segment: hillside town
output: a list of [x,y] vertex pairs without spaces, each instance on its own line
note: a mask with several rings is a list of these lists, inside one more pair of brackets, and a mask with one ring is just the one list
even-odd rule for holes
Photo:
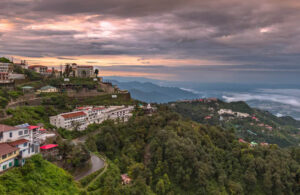
[[[108,103],[101,105],[87,105],[81,104],[68,112],[58,111],[58,115],[50,115],[46,121],[47,130],[44,123],[37,123],[33,125],[29,125],[25,119],[24,124],[18,125],[14,125],[0,124],[0,172],[5,172],[14,167],[20,167],[25,165],[27,159],[36,154],[41,154],[45,159],[59,163],[63,158],[59,152],[59,144],[55,140],[60,137],[59,130],[68,131],[77,131],[84,132],[91,125],[99,125],[108,119],[117,122],[126,122],[133,116],[133,112],[135,108],[135,104],[129,104],[123,105],[120,103],[111,106],[109,102],[117,102],[124,97],[126,103],[130,95],[126,90],[122,90],[108,82],[104,82],[102,77],[99,77],[99,69],[96,69],[92,66],[81,66],[74,63],[56,67],[49,67],[41,65],[28,65],[26,61],[22,61],[19,63],[0,63],[0,89],[8,89],[19,95],[14,98],[10,98],[6,105],[4,113],[5,115],[8,109],[26,105],[42,105],[44,101],[48,101],[55,97],[68,97],[80,101],[100,97],[105,97]],[[139,103],[138,108],[144,110],[145,114],[151,115],[156,109],[149,104],[145,106]],[[128,184],[130,179],[127,175],[124,184]],[[4,115],[4,118],[10,118],[11,116]],[[119,176],[124,180],[124,174]],[[45,82],[40,83],[41,79]]]

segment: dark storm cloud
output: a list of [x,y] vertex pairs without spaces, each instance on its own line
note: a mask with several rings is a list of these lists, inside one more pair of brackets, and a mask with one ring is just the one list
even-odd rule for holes
[[[229,0],[103,0],[5,0],[1,2],[0,17],[0,53],[4,55],[15,55],[35,57],[52,56],[111,55],[118,55],[141,56],[139,62],[146,65],[151,63],[151,58],[158,56],[167,59],[192,59],[220,61],[224,64],[262,64],[279,65],[286,64],[297,65],[300,60],[300,28],[298,24],[300,17],[300,6],[298,2],[290,0],[285,1],[275,0],[255,0],[249,1]],[[98,25],[102,21],[110,21],[115,22],[116,29],[112,27]],[[8,23],[12,26],[10,30],[5,29]]]

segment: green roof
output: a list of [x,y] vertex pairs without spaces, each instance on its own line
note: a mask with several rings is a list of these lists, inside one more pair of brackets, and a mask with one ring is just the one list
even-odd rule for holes
[[55,87],[47,85],[47,86],[42,87],[41,90],[55,89],[57,89]]

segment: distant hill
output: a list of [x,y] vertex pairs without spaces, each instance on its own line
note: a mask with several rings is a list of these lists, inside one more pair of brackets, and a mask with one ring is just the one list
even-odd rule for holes
[[[205,124],[221,126],[227,129],[234,129],[238,137],[245,139],[249,142],[253,141],[260,142],[267,142],[273,144],[277,144],[282,147],[298,145],[300,140],[300,122],[290,117],[277,117],[269,112],[249,107],[246,103],[241,101],[237,102],[227,103],[220,100],[207,102],[208,101],[186,102],[175,102],[169,104],[170,108],[180,114],[195,121]],[[248,115],[247,117],[238,117],[237,114],[232,114],[228,113],[220,114],[220,109],[225,109],[230,110],[235,113],[237,112]]]
[[110,80],[113,84],[118,86],[120,89],[124,89],[129,91],[131,94],[132,98],[142,101],[146,102],[167,103],[167,102],[180,100],[187,99],[194,99],[198,97],[197,94],[191,93],[193,92],[186,91],[176,87],[165,87],[154,84],[150,82],[139,82],[135,81],[129,82],[119,82],[115,80]]

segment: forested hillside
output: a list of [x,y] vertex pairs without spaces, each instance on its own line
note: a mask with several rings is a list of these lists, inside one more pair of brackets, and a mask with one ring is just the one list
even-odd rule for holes
[[76,185],[71,175],[66,172],[62,169],[56,166],[45,160],[43,160],[41,156],[37,155],[28,160],[27,161],[24,167],[19,168],[15,168],[7,172],[0,176],[0,195],[31,194],[73,194],[79,194],[79,190]]
[[[208,101],[204,98],[202,101],[180,102],[169,103],[169,107],[174,111],[189,119],[205,124],[220,126],[226,128],[230,128],[235,131],[237,136],[246,140],[249,142],[253,141],[258,142],[265,142],[273,144],[277,144],[282,147],[293,146],[298,145],[300,141],[300,121],[297,121],[290,117],[277,117],[269,112],[249,107],[245,102],[237,102],[227,103],[219,100],[213,101]],[[234,114],[227,114],[229,113],[220,114],[219,111],[225,109],[236,113]],[[238,117],[236,112],[243,114],[247,114],[249,117]]]
[[[109,158],[115,174],[99,181],[98,186],[103,194],[214,194],[299,194],[300,170],[300,149],[281,149],[275,145],[251,147],[247,144],[239,143],[233,131],[227,130],[182,119],[178,114],[174,113],[163,107],[153,116],[137,115],[126,124],[112,124],[104,126],[99,134],[88,139],[87,144],[91,150],[102,152]],[[134,181],[128,186],[121,185],[118,173],[127,173]]]

